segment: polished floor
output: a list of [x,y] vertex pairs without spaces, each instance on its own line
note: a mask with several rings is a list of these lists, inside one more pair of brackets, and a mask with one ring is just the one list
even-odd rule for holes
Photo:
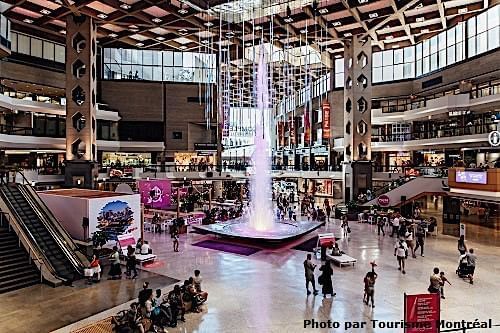
[[[441,318],[452,321],[477,319],[482,320],[492,319],[494,323],[500,323],[500,282],[498,278],[500,271],[500,248],[468,242],[469,247],[474,247],[478,256],[475,284],[471,285],[455,276],[458,256],[455,239],[447,236],[431,237],[426,240],[425,257],[410,258],[407,263],[407,274],[403,275],[398,271],[393,253],[394,238],[378,236],[372,226],[351,222],[352,233],[349,240],[345,239],[340,240],[341,248],[359,261],[354,267],[334,268],[334,287],[337,295],[334,299],[320,296],[305,296],[303,263],[306,253],[291,249],[297,242],[286,247],[265,249],[251,256],[242,256],[191,246],[193,242],[212,237],[189,233],[181,236],[181,250],[178,254],[172,251],[171,239],[167,235],[147,234],[162,263],[156,267],[148,270],[182,280],[191,275],[195,268],[200,269],[204,278],[203,288],[210,293],[208,302],[204,307],[203,313],[187,315],[187,322],[168,332],[228,332],[345,332],[343,328],[338,330],[328,329],[307,330],[303,328],[304,320],[313,319],[317,320],[354,321],[368,321],[372,320],[399,321],[403,315],[403,294],[426,293],[432,268],[437,266],[446,272],[452,286],[446,286],[446,299],[442,303]],[[376,306],[373,310],[362,303],[363,291],[363,276],[370,268],[369,262],[374,260],[378,263],[377,271],[379,275],[375,291]],[[65,332],[110,315],[128,306],[126,303],[56,331]],[[364,328],[352,332],[398,333],[402,330]],[[335,221],[318,231],[332,230],[337,231],[339,222]],[[499,332],[495,328],[471,331],[471,333],[486,332]]]

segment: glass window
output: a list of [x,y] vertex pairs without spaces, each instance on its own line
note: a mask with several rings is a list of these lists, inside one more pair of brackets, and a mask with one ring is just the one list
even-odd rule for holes
[[[343,87],[344,85],[344,74],[342,73],[338,74],[335,74],[335,87]],[[374,69],[375,71],[375,68]]]
[[465,37],[464,31],[464,27],[463,22],[459,22],[455,28],[456,30],[456,42],[458,43],[463,41]]
[[490,8],[487,13],[488,18],[488,29],[490,29],[492,28],[500,25],[500,17],[499,19],[500,13],[500,6],[497,6]]
[[17,49],[17,35],[16,33],[12,33],[11,36],[11,51],[14,52],[18,52]]
[[446,52],[446,48],[440,51],[439,52],[439,68],[444,68],[447,64]]
[[422,58],[422,43],[420,43],[416,45],[416,58],[417,60]]
[[414,62],[415,60],[415,51],[413,46],[408,47],[404,48],[404,61],[405,63]]
[[394,65],[394,80],[399,80],[403,79],[404,75],[403,74],[403,64],[397,64],[399,65]]
[[18,37],[18,45],[17,43],[18,52],[22,54],[26,54],[29,55],[30,53],[30,39],[28,36],[21,34],[19,34]]
[[183,58],[183,67],[190,68],[190,67],[194,67],[194,63],[193,54],[191,53],[184,53]]
[[43,46],[42,40],[34,38],[31,38],[31,56],[41,58],[43,57],[43,53],[42,44]]
[[[153,63],[153,51],[149,50],[142,50],[143,58],[142,64],[145,65],[152,65]],[[134,62],[138,64],[141,62]]]
[[476,19],[477,18],[473,17],[468,20],[467,21],[467,35],[468,37],[475,36],[476,34]]
[[455,28],[452,28],[447,31],[447,46],[450,46],[455,44],[456,36],[455,37],[456,31],[455,33]]
[[497,26],[489,30],[488,31],[488,50],[492,50],[498,47],[499,47],[499,39],[500,33],[499,26]]
[[169,66],[169,67],[173,66],[173,52],[169,51],[165,51],[164,53],[163,51],[163,65],[165,66]]
[[143,52],[144,51],[140,50],[133,49],[131,53],[130,63],[133,64],[142,64],[143,62]]
[[436,53],[438,49],[438,40],[437,36],[435,36],[430,39],[430,53]]
[[174,80],[173,75],[173,67],[165,67],[163,71],[163,80],[166,81],[172,81]]
[[486,31],[487,29],[487,17],[488,13],[486,12],[483,13],[477,16],[477,34],[479,34]]
[[477,54],[485,52],[488,50],[487,43],[487,33],[485,32],[482,33],[477,35]]
[[153,76],[152,71],[153,73],[153,67],[151,66],[142,66],[143,73],[141,74],[143,75],[142,78],[144,80],[152,80]]
[[476,54],[476,38],[474,37],[470,37],[472,38],[468,38],[468,56],[471,57],[475,56]]
[[429,57],[424,57],[422,63],[422,73],[425,74],[429,72],[430,65],[430,61]]
[[65,46],[61,45],[55,44],[55,60],[56,62],[65,63]]
[[[174,66],[182,66],[182,52],[174,52]],[[177,77],[177,75],[174,75],[174,77]]]
[[395,50],[394,51],[394,64],[402,64],[404,61],[403,53],[403,49],[397,49]]
[[374,52],[372,55],[372,63],[373,67],[381,67],[382,65],[382,52]]
[[46,59],[53,61],[54,59],[54,44],[46,41],[43,41],[43,58]]
[[383,81],[389,81],[393,80],[393,66],[385,66],[387,67],[383,67]]
[[460,62],[460,61],[464,60],[465,57],[464,42],[461,42],[456,44],[456,62]]
[[455,46],[451,46],[447,48],[447,64],[450,65],[454,63],[455,63]]
[[385,66],[394,64],[393,63],[393,50],[382,51],[383,55],[383,65]]
[[[162,67],[160,66],[154,66],[153,69],[153,75],[152,79],[155,81],[162,81]],[[198,80],[197,80],[198,82],[200,81]]]
[[415,70],[414,63],[405,63],[404,66],[404,78],[413,78],[415,75]]
[[130,49],[122,49],[121,52],[121,58],[120,60],[116,59],[119,61],[121,61],[122,64],[131,64],[133,63],[132,58],[132,50]]
[[429,51],[430,49],[429,44],[430,44],[428,39],[423,41],[422,46],[423,57],[425,57],[429,55]]
[[418,60],[417,59],[416,66],[416,76],[418,76],[422,75],[422,59]]
[[433,71],[437,69],[438,67],[438,62],[437,53],[432,53],[430,57],[430,71]]
[[377,67],[373,68],[373,82],[381,82],[382,80],[382,67]]
[[446,49],[446,30],[438,35],[438,49],[441,50]]

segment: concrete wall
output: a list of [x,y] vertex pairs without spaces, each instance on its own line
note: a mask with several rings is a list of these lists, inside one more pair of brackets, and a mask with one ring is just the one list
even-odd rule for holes
[[65,89],[65,73],[44,69],[38,67],[25,65],[7,61],[0,61],[0,77],[2,78],[42,85]]

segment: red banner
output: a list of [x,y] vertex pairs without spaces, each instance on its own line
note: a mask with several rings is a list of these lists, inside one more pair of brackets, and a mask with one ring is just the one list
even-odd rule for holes
[[296,143],[296,138],[295,123],[295,119],[292,117],[290,117],[289,120],[289,126],[288,124],[289,131],[289,135],[290,145],[295,145]]
[[322,138],[328,140],[330,137],[330,105],[328,101],[324,101],[322,104]]
[[311,127],[309,113],[308,107],[306,105],[304,112],[304,142],[307,146],[308,145],[310,144],[311,134]]
[[405,333],[439,333],[440,311],[440,293],[432,293],[430,294],[405,295]]

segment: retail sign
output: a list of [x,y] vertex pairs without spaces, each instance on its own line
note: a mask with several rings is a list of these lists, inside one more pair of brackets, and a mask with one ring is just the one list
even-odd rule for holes
[[440,317],[440,293],[431,293],[429,294],[404,295],[404,311],[405,333],[439,333]]
[[285,140],[285,122],[279,121],[277,125],[278,125],[278,134],[279,146],[282,147],[284,146]]
[[455,177],[455,181],[458,183],[483,184],[483,185],[487,184],[487,172],[485,171],[473,171],[458,170],[457,169]]
[[379,205],[384,207],[389,206],[390,202],[390,198],[387,195],[383,194],[378,197],[378,201],[377,199]]
[[141,196],[141,203],[152,208],[157,209],[166,209],[170,208],[171,204],[171,181],[167,179],[163,179],[159,180],[138,180],[138,189]]
[[327,100],[322,103],[322,138],[328,140],[330,137],[330,104]]
[[306,105],[304,111],[304,144],[310,145],[311,135],[311,126],[310,119],[309,110],[306,103]]
[[292,117],[290,118],[289,119],[289,135],[290,145],[295,145],[296,143],[296,130],[295,119],[296,118]]
[[489,133],[488,137],[488,141],[491,146],[496,147],[500,146],[500,131],[493,131]]

